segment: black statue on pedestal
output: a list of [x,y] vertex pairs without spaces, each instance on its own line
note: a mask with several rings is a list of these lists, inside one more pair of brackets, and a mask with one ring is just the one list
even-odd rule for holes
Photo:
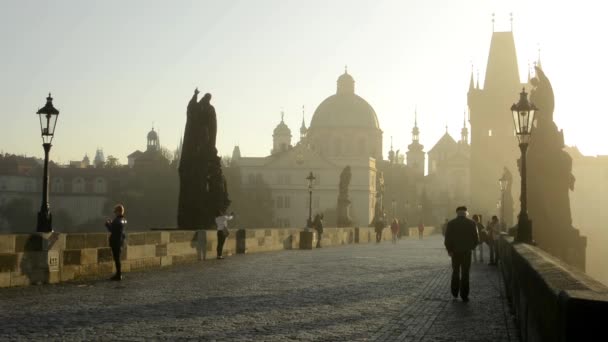
[[352,224],[352,220],[350,216],[350,207],[351,201],[349,200],[348,189],[351,179],[352,175],[350,166],[346,166],[341,173],[340,177],[339,192],[337,207],[337,227],[348,227]]
[[586,241],[572,225],[572,220],[569,196],[569,192],[574,190],[575,179],[572,173],[572,159],[568,153],[563,150],[564,144],[563,130],[559,130],[553,119],[554,101],[554,95],[551,84],[541,68],[536,67],[536,77],[531,80],[533,88],[530,94],[530,99],[539,109],[535,118],[536,123],[532,136],[528,153],[528,204],[530,217],[535,222],[533,228],[533,236],[539,247],[560,258],[568,263],[584,270],[585,266],[585,253]]
[[216,149],[217,123],[215,108],[210,104],[211,94],[205,94],[200,102],[196,102],[199,92],[196,88],[187,108],[187,119],[179,168],[180,184],[180,190],[178,202],[178,227],[182,229],[211,229],[215,218],[219,212],[225,212],[230,203],[228,195],[226,182],[221,169],[221,160]]

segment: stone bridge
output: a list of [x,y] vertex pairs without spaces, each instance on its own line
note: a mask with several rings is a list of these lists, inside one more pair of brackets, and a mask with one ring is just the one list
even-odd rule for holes
[[471,301],[467,304],[452,300],[448,287],[449,259],[442,246],[442,237],[435,235],[424,239],[406,238],[395,244],[384,242],[379,244],[349,245],[311,250],[296,250],[232,256],[222,260],[212,260],[147,271],[126,273],[125,280],[119,283],[102,280],[68,282],[54,285],[7,288],[0,290],[0,340],[106,340],[195,339],[209,341],[359,341],[369,340],[390,341],[467,341],[471,340],[516,341],[516,331],[506,305],[504,291],[497,268],[477,263],[473,267]]
[[[471,301],[467,303],[452,299],[449,289],[450,263],[439,235],[403,238],[397,243],[369,243],[370,230],[330,229],[324,241],[326,249],[298,250],[299,236],[288,230],[279,233],[268,230],[236,233],[228,250],[235,254],[223,260],[212,259],[213,235],[199,232],[153,232],[130,238],[125,263],[132,267],[121,283],[99,280],[99,274],[107,275],[104,246],[98,237],[59,237],[55,243],[14,237],[0,246],[20,253],[0,253],[0,275],[8,267],[16,267],[12,274],[17,281],[54,278],[51,264],[43,275],[27,270],[37,263],[52,264],[53,248],[61,247],[59,269],[73,280],[40,286],[19,286],[0,289],[0,340],[105,340],[302,341],[579,341],[603,328],[608,292],[604,287],[531,246],[513,244],[505,237],[501,242],[502,266],[496,267],[474,262],[471,275]],[[206,261],[202,262],[179,252],[189,247]],[[173,266],[157,268],[164,263]],[[41,247],[45,251],[30,251]]]

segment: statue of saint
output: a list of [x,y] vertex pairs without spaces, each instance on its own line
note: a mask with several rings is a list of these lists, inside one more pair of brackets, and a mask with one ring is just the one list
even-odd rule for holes
[[352,175],[350,166],[346,166],[340,174],[339,193],[337,207],[338,222],[337,223],[338,227],[348,227],[352,224],[352,220],[350,216],[350,207],[351,201],[349,200],[348,189],[351,179]]

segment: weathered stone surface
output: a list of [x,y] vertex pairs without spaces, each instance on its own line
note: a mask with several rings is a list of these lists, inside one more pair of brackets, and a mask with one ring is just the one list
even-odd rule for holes
[[146,234],[148,233],[131,233],[129,234],[128,235],[127,244],[130,246],[138,246],[145,245],[146,243]]
[[17,270],[17,254],[13,253],[2,253],[4,254],[0,254],[0,273],[3,272],[13,272]]
[[168,255],[167,252],[167,244],[162,244],[160,245],[156,245],[156,251],[155,256],[158,257],[164,257]]
[[20,253],[27,251],[42,251],[42,239],[39,235],[35,234],[30,235],[24,234],[16,235],[15,242],[15,252]]
[[80,265],[81,263],[81,250],[77,249],[75,250],[67,250],[63,251],[63,265]]
[[66,237],[66,249],[70,250],[71,249],[81,249],[86,247],[86,234],[68,234]]
[[161,240],[162,240],[161,236],[161,232],[149,232],[145,233],[145,244],[161,244]]
[[81,264],[95,264],[98,262],[97,258],[98,254],[98,250],[93,248],[86,248],[81,250]]
[[98,262],[109,262],[113,261],[113,258],[111,248],[107,247],[109,248],[101,248],[97,249],[97,258]]
[[96,248],[109,247],[109,234],[105,233],[87,233],[85,239],[86,240],[85,244],[85,248]]
[[[170,232],[170,241],[171,243],[178,242],[188,242],[195,241],[196,237],[196,232],[194,231],[179,231],[175,232]],[[212,232],[215,233],[215,231]]]
[[15,251],[15,240],[16,236],[14,235],[0,235],[0,253],[14,253]]

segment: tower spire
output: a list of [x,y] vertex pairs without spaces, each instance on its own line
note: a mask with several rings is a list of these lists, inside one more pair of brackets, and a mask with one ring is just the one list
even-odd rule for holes
[[474,66],[471,62],[471,70],[470,79],[469,90],[473,90],[475,88],[474,79]]
[[495,32],[495,13],[492,13],[492,32]]
[[479,82],[480,77],[479,76],[479,69],[477,69],[477,76],[476,89],[480,89]]
[[300,129],[300,140],[301,140],[306,137],[307,129],[305,123],[305,107],[306,106],[302,105],[302,123]]
[[539,69],[542,69],[541,58],[541,49],[539,45],[538,50],[538,54],[537,65]]
[[511,11],[510,16],[510,24],[511,32],[513,32],[513,14]]

